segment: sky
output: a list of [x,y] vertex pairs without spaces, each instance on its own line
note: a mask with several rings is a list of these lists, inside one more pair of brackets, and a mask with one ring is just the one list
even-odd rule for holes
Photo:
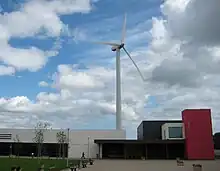
[[49,122],[53,128],[90,129],[115,129],[115,54],[111,51],[111,47],[91,43],[95,41],[106,41],[119,42],[121,38],[121,33],[124,14],[127,13],[126,47],[144,75],[145,81],[142,80],[129,58],[122,52],[121,56],[122,84],[122,107],[123,127],[126,131],[128,138],[136,138],[136,129],[142,120],[175,119],[181,119],[181,111],[188,108],[210,108],[212,112],[213,132],[220,131],[220,93],[220,19],[218,21],[220,1],[216,0],[126,0],[115,1],[109,0],[1,0],[0,5],[0,118],[0,128],[33,128],[38,121]]

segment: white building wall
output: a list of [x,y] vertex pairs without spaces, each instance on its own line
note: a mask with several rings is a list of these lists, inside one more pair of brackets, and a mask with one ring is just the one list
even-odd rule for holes
[[167,129],[166,124],[163,124],[161,127],[162,140],[166,140],[167,138]]
[[[80,158],[84,151],[85,155],[92,158],[95,158],[99,151],[98,145],[94,143],[95,138],[96,139],[126,139],[126,134],[125,130],[70,130],[69,135],[70,140],[69,147],[69,151],[68,153],[70,158]],[[18,135],[21,142],[25,143],[30,142],[28,143],[33,143],[33,139],[35,136],[34,129],[0,129],[0,134],[4,134],[8,133],[12,134],[12,138],[13,139],[9,140],[0,139],[0,142],[13,142],[16,137],[16,135]],[[47,143],[57,143],[56,133],[62,130],[47,130],[44,135],[44,142]],[[68,131],[67,130],[63,130],[67,135]],[[89,156],[88,155],[89,152]]]
[[[87,157],[89,152],[89,157],[95,158],[99,151],[98,145],[94,143],[94,140],[97,139],[126,139],[126,134],[124,130],[101,130],[97,131],[75,131],[71,132],[70,137],[70,143],[69,156],[73,157],[74,158],[80,158],[83,151]],[[88,148],[89,145],[89,150]]]
[[[26,143],[33,143],[33,140],[35,136],[35,132],[34,129],[0,129],[0,134],[4,134],[8,133],[12,134],[12,139],[10,140],[0,139],[0,142],[14,142],[14,140],[16,137],[16,135],[18,135],[21,142]],[[56,137],[56,133],[60,131],[61,130],[47,130],[44,135],[45,143],[56,143],[57,141]]]

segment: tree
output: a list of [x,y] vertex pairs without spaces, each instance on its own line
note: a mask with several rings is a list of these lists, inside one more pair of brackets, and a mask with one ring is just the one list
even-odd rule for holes
[[56,138],[57,136],[57,141],[59,145],[59,157],[63,157],[64,159],[65,155],[65,143],[67,143],[68,139],[67,141],[67,136],[64,131],[59,131],[58,133],[57,131]]
[[19,157],[21,145],[20,138],[18,134],[15,135],[17,136],[13,139],[15,143],[15,147],[16,155],[17,156]]
[[38,122],[36,126],[35,127],[35,137],[33,139],[34,143],[36,143],[37,147],[37,156],[38,158],[41,157],[42,149],[44,141],[44,134],[46,130],[47,130],[50,125],[49,123],[45,122]]

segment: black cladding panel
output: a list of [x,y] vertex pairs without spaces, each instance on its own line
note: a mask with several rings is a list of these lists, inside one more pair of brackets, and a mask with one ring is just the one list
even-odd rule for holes
[[216,132],[218,133],[215,133],[213,137],[214,141],[214,147],[216,150],[220,150],[220,132]]
[[151,121],[142,121],[142,122],[137,129],[137,133],[138,139],[143,140],[158,140],[162,139],[161,128],[162,125],[166,123],[182,123],[182,121],[180,120],[153,120]]
[[139,140],[143,140],[143,122],[140,122],[142,123],[138,126],[137,131],[137,139]]

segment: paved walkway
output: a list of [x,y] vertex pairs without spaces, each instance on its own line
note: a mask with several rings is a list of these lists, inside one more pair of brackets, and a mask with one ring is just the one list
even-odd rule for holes
[[178,166],[177,165],[175,160],[148,160],[144,161],[138,160],[98,160],[96,161],[95,161],[94,165],[88,165],[88,168],[82,169],[80,170],[83,171],[193,171],[192,164],[202,164],[203,169],[201,170],[204,171],[215,171],[219,170],[220,166],[220,160],[210,161],[185,161],[184,164],[186,164],[182,167]]

